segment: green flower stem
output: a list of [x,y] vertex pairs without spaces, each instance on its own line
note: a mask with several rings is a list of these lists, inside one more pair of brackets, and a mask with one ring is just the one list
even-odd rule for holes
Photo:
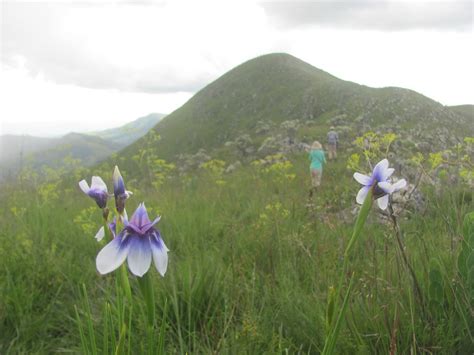
[[[120,270],[120,274],[119,278],[121,287],[124,293],[129,305],[132,305],[132,294],[130,285],[128,277],[128,273],[127,268],[125,263],[121,265]],[[116,229],[119,230],[121,229],[121,219],[119,215],[116,220]],[[108,227],[106,227],[106,230],[108,230]]]
[[104,233],[104,239],[107,240],[112,239],[113,237],[111,231],[109,230],[108,221],[109,211],[107,207],[102,210],[103,223]]
[[130,305],[132,305],[132,296],[131,289],[128,277],[128,272],[125,263],[121,265],[120,270],[120,280],[122,289],[129,304]]
[[344,297],[343,303],[341,307],[340,311],[333,328],[329,338],[326,341],[322,354],[333,354],[337,339],[341,328],[342,322],[343,317],[347,309],[348,301],[350,297],[353,288],[354,280],[354,272],[353,272],[350,280],[349,285]]
[[154,344],[155,340],[154,337],[155,315],[155,303],[153,287],[151,278],[150,273],[146,273],[143,277],[138,277],[138,282],[140,289],[145,301],[146,307],[146,314],[148,323],[147,328],[148,354],[154,354]]
[[[373,191],[370,189],[359,212],[353,231],[351,238],[345,250],[342,270],[340,276],[338,291],[334,309],[338,309],[338,301],[342,295],[345,276],[347,273],[349,256],[356,242],[359,238],[362,230],[365,224],[373,203]],[[322,353],[323,355],[332,354],[334,353],[334,349],[342,322],[342,320],[347,308],[347,304],[351,294],[353,286],[354,272],[352,274],[349,285],[344,297],[343,303],[339,310],[338,316],[335,322],[331,318],[329,330],[327,335]]]
[[368,193],[360,210],[356,221],[351,239],[348,244],[345,251],[344,256],[345,263],[356,241],[359,237],[361,233],[363,226],[364,226],[373,203],[373,193],[371,188]]
[[102,244],[104,240],[108,242],[108,241],[113,239],[112,233],[111,232],[108,227],[108,223],[105,219],[103,223],[104,233],[104,238],[102,242]]
[[150,273],[146,273],[143,277],[139,277],[138,280],[139,286],[146,303],[148,323],[150,327],[153,327],[155,322],[155,303],[153,287],[151,280]]
[[392,221],[394,229],[396,239],[403,261],[405,265],[408,269],[413,280],[416,295],[419,301],[422,311],[422,315],[426,316],[425,304],[423,296],[421,289],[420,284],[416,276],[416,274],[412,266],[409,261],[407,256],[405,252],[405,248],[402,241],[402,233],[398,224],[398,222],[391,205],[389,205],[389,215]]

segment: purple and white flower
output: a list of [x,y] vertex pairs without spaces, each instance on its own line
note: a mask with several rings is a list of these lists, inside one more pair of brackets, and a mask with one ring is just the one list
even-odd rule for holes
[[97,256],[96,261],[97,270],[102,274],[110,273],[116,269],[127,259],[130,271],[135,275],[141,277],[149,270],[152,260],[157,270],[163,277],[166,272],[168,261],[168,249],[162,239],[159,230],[154,227],[157,222],[161,219],[158,216],[152,223],[149,218],[144,204],[142,202],[137,209],[129,222],[124,217],[124,229],[116,236],[116,226],[114,221],[110,226],[114,239],[102,249]]
[[100,228],[96,234],[94,238],[99,242],[103,239],[105,235],[105,230],[103,225],[101,228],[100,226]]
[[79,182],[79,186],[84,193],[95,200],[98,206],[103,209],[106,207],[109,196],[106,185],[100,176],[93,176],[91,182],[91,187],[87,184],[86,180],[82,180]]
[[391,184],[390,178],[394,171],[394,169],[388,167],[389,163],[387,159],[384,159],[376,164],[371,175],[369,176],[355,172],[354,175],[354,179],[361,184],[364,185],[359,191],[356,198],[357,203],[363,204],[366,197],[370,189],[373,189],[373,198],[377,200],[378,205],[383,211],[387,208],[389,200],[389,195],[405,187],[406,183],[406,179],[400,179],[395,184]]
[[122,214],[124,210],[125,206],[125,202],[133,193],[130,191],[126,191],[124,181],[117,166],[115,166],[113,176],[114,192],[116,208],[119,213]]

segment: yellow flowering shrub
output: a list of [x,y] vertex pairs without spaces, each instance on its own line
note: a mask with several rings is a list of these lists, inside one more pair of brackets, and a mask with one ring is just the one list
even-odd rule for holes
[[59,198],[58,185],[59,184],[55,182],[51,182],[49,183],[45,183],[38,186],[38,194],[40,197],[42,201],[51,201],[55,200]]
[[169,163],[162,159],[155,159],[152,163],[152,167],[149,167],[153,175],[153,179],[152,184],[155,189],[158,189],[165,181],[165,180],[169,178],[176,167],[173,163]]
[[93,237],[97,232],[98,228],[97,222],[93,219],[97,214],[97,206],[92,206],[88,208],[81,211],[74,219],[74,224],[80,226],[83,233],[87,236]]
[[390,150],[392,143],[397,139],[397,135],[393,133],[387,133],[383,135],[370,131],[356,138],[353,143],[359,152],[351,155],[348,159],[346,165],[349,170],[354,171],[361,170],[361,157],[365,158],[366,162],[370,163],[373,161],[379,161],[384,158],[386,158]]
[[263,159],[253,161],[251,164],[259,169],[260,172],[270,177],[272,180],[280,183],[294,180],[296,178],[296,174],[292,171],[294,165],[281,154],[276,154],[267,156]]
[[225,171],[225,168],[226,162],[222,160],[214,159],[212,159],[200,165],[200,168],[207,172],[218,186],[222,186],[226,184],[225,180],[223,179],[223,175]]

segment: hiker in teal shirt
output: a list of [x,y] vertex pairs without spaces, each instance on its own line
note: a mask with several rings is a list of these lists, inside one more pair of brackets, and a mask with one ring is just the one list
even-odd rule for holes
[[321,181],[323,166],[326,162],[325,155],[321,144],[316,140],[312,145],[309,154],[309,159],[311,162],[310,166],[311,178],[312,186],[310,190],[309,197],[312,198],[313,194],[320,185]]

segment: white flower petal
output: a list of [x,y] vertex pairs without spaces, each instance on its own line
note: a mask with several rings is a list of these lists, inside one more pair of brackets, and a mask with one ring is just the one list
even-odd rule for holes
[[100,176],[93,176],[92,178],[91,185],[91,189],[98,189],[102,191],[107,191],[107,187],[105,183]]
[[372,181],[371,177],[360,173],[356,172],[353,176],[355,180],[361,184],[366,186],[371,185],[371,181]]
[[387,180],[382,178],[388,173],[386,171],[388,168],[389,163],[387,159],[383,159],[383,160],[376,164],[376,165],[373,170],[372,177],[376,179],[378,181],[382,181]]
[[86,181],[87,180],[82,180],[79,182],[79,186],[84,193],[88,194],[88,193],[90,190],[89,186]]
[[115,182],[119,182],[117,181],[121,178],[121,174],[117,165],[116,167],[115,165],[113,175],[113,181]]
[[98,271],[102,274],[106,274],[111,272],[118,268],[125,260],[127,257],[130,245],[128,238],[123,241],[122,237],[117,236],[102,249],[97,256],[96,261],[96,266]]
[[150,239],[152,250],[153,260],[156,268],[159,273],[164,276],[167,270],[168,260],[168,254],[167,254],[169,250],[161,238],[159,240],[152,236]]
[[158,223],[161,219],[161,216],[157,216],[153,222],[152,221],[151,226],[153,226]]
[[363,204],[364,201],[370,189],[370,187],[364,186],[359,191],[356,197],[356,202],[359,204]]
[[120,215],[120,218],[122,222],[125,226],[127,226],[129,222],[128,221],[128,216],[126,210],[125,208],[122,215]]
[[129,268],[132,273],[137,276],[142,277],[149,269],[151,264],[152,256],[150,242],[149,238],[142,236],[132,236],[130,243],[130,248],[127,259]]
[[390,194],[394,191],[393,186],[393,185],[386,181],[383,181],[376,184],[382,189],[382,190],[388,194]]
[[384,195],[384,196],[378,199],[377,200],[378,205],[380,209],[385,210],[388,206],[389,199],[389,195]]
[[95,236],[95,238],[98,242],[102,240],[104,238],[105,234],[104,226],[102,226],[98,231]]
[[113,174],[113,180],[114,190],[114,194],[117,196],[122,194],[125,193],[125,188],[124,181],[117,166],[115,166]]
[[393,191],[397,191],[404,188],[407,184],[406,180],[405,179],[401,179],[392,185],[393,189]]
[[374,168],[375,171],[375,169],[379,169],[386,170],[388,168],[389,164],[388,160],[386,159],[384,159],[379,162],[378,162]]
[[382,172],[382,174],[381,181],[385,181],[392,175],[395,170],[394,168],[388,168]]

